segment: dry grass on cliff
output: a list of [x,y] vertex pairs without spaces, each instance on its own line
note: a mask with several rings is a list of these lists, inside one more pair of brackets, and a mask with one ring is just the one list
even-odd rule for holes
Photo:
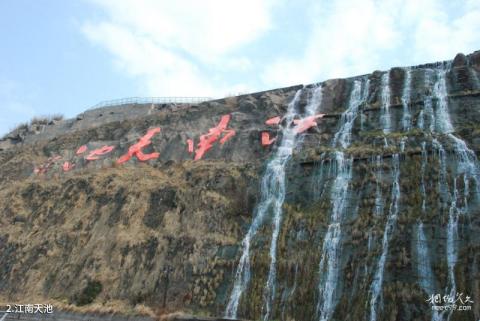
[[[144,164],[98,169],[93,169],[43,177],[33,176],[24,180],[13,181],[0,190],[0,199],[10,200],[3,203],[11,214],[0,219],[1,229],[27,253],[34,253],[46,241],[50,244],[45,255],[39,259],[35,270],[30,270],[22,276],[30,287],[18,289],[22,292],[1,302],[30,303],[52,303],[56,309],[81,313],[159,315],[155,308],[139,305],[132,306],[132,302],[112,300],[120,283],[119,271],[114,268],[120,265],[122,256],[120,250],[112,252],[112,243],[119,249],[126,247],[143,247],[151,239],[158,240],[158,248],[168,248],[167,238],[185,241],[196,240],[193,247],[194,253],[188,259],[195,265],[208,268],[202,249],[208,244],[228,245],[237,242],[222,218],[227,215],[230,202],[217,184],[223,176],[232,178],[236,183],[254,175],[254,167],[242,168],[243,164],[235,164],[218,161],[191,162],[156,167]],[[67,278],[73,266],[83,266],[85,257],[101,263],[94,269],[86,271],[82,278],[96,280],[107,286],[91,304],[79,307],[71,304],[69,295],[81,290],[80,284],[75,280],[71,289],[64,293],[53,280],[50,296],[60,298],[56,301],[43,297],[45,280],[53,271],[60,271]],[[165,210],[163,221],[156,229],[145,225],[144,218],[151,205],[151,195],[164,189],[175,189],[175,207]],[[109,226],[108,219],[115,208],[113,200],[120,191],[123,196],[120,223],[124,220],[129,224],[118,223]],[[76,246],[68,250],[69,266],[64,266],[61,259],[66,253],[59,240]],[[23,261],[29,259],[26,255],[13,265],[16,270],[21,271]],[[191,209],[188,219],[180,214],[181,207]],[[164,253],[155,260],[155,272],[162,263]],[[133,265],[133,256],[127,256],[124,262],[125,266]],[[11,223],[16,215],[22,217],[24,223]],[[49,213],[58,214],[50,217]],[[32,206],[37,209],[34,214]]]

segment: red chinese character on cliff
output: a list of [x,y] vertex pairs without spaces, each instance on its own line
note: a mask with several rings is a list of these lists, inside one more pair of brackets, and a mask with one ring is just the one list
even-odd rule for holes
[[265,122],[266,125],[277,125],[281,122],[281,118],[280,116],[276,116],[276,117],[271,118],[266,121]]
[[194,160],[198,160],[202,158],[205,153],[210,150],[214,143],[218,140],[222,133],[226,134],[219,140],[220,144],[223,144],[235,135],[235,131],[227,128],[229,122],[231,117],[230,115],[223,115],[219,123],[216,127],[210,128],[208,133],[200,136],[200,141],[197,145],[197,149],[195,151],[195,155]]
[[160,132],[160,128],[158,127],[148,130],[147,132],[138,142],[130,147],[127,153],[118,159],[117,162],[119,164],[126,162],[132,158],[130,157],[136,156],[137,159],[141,161],[145,161],[158,158],[160,154],[155,152],[148,154],[144,154],[142,151],[143,148],[151,144],[151,140],[154,135]]
[[82,145],[81,148],[80,146],[76,152],[76,155],[79,155],[85,153],[87,150],[88,149],[86,145]]
[[318,125],[316,121],[317,119],[321,118],[325,115],[323,114],[319,114],[315,115],[303,118],[304,119],[294,120],[293,122],[296,126],[294,129],[297,134],[302,133],[306,131],[310,128]]
[[188,151],[189,153],[193,153],[194,149],[194,144],[193,139],[187,139],[187,143]]
[[98,160],[100,155],[101,156],[109,153],[116,147],[112,146],[106,146],[106,145],[98,149],[96,149],[90,152],[89,155],[88,155],[84,158],[89,161]]
[[74,168],[75,164],[69,163],[71,162],[66,161],[66,163],[65,161],[62,167],[64,172],[67,172]]
[[63,158],[60,156],[55,156],[47,159],[46,163],[34,168],[34,173],[37,174],[44,174],[58,161]]
[[[272,138],[270,138],[270,134],[267,132],[265,131],[261,133],[261,143],[264,147],[268,146],[272,144],[276,141],[276,137]],[[278,126],[280,123],[282,119],[280,116],[276,116],[274,117],[269,119],[265,121],[265,124],[269,126]]]
[[276,138],[274,138],[270,139],[270,134],[267,132],[262,132],[261,135],[261,140],[262,146],[268,146],[272,144],[272,143],[276,141]]

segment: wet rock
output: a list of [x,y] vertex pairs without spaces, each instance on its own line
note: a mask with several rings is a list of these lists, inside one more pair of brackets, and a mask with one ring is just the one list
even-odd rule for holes
[[467,65],[468,61],[467,62],[467,57],[462,53],[460,53],[456,55],[452,63],[452,67],[462,67]]

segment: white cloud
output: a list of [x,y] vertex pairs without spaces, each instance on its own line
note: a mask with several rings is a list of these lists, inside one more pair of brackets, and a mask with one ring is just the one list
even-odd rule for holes
[[[480,2],[476,0],[457,2],[430,0],[338,0],[327,1],[305,0],[294,4],[281,0],[247,0],[241,1],[207,0],[202,1],[188,0],[171,1],[159,0],[88,0],[106,12],[106,19],[84,23],[83,30],[86,36],[109,51],[122,72],[137,78],[149,95],[180,95],[221,96],[227,93],[250,91],[368,73],[376,69],[384,69],[397,65],[411,65],[453,58],[458,51],[472,52],[480,42]],[[295,44],[307,44],[292,50],[288,41],[279,44],[287,35],[298,35],[305,38]],[[280,19],[292,19],[283,25]],[[291,30],[306,25],[305,30]],[[283,18],[275,15],[282,9]],[[282,47],[290,49],[282,51]]]
[[216,74],[231,70],[248,70],[253,65],[247,57],[236,54],[236,50],[254,41],[271,28],[270,8],[274,5],[268,0],[248,0],[234,2],[219,0],[196,1],[192,0],[185,1],[123,0],[92,0],[93,3],[103,8],[109,17],[106,21],[85,23],[83,30],[89,39],[103,46],[113,54],[118,65],[126,72],[145,80],[149,95],[219,95],[234,88],[243,87],[246,85],[231,83],[215,83],[211,80],[217,78]]
[[419,17],[419,21],[416,27],[415,34],[414,48],[415,55],[418,60],[423,59],[428,61],[435,57],[441,57],[441,59],[451,59],[457,52],[462,51],[468,53],[478,48],[480,41],[480,34],[477,32],[480,28],[480,5],[469,5],[462,14],[455,18],[449,17],[442,7],[433,7],[430,14],[423,18]]
[[280,57],[267,66],[262,75],[262,81],[272,86],[281,86],[299,82],[308,83],[331,78],[351,76],[370,72],[376,69],[391,67],[399,63],[404,65],[425,63],[453,58],[456,53],[460,51],[467,53],[477,49],[480,42],[480,35],[477,31],[480,27],[480,5],[478,1],[470,1],[454,8],[446,1],[442,2],[431,0],[409,0],[405,1],[395,0],[376,1],[372,0],[337,0],[320,4],[312,1],[311,30],[308,36],[308,44],[299,57]]

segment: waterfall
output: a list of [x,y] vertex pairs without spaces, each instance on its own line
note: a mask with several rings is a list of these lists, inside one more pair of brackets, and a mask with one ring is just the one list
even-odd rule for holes
[[421,110],[418,117],[417,126],[419,129],[424,130],[424,118],[425,118],[424,114],[424,110]]
[[370,321],[374,321],[377,320],[377,313],[376,309],[378,300],[380,299],[383,281],[385,264],[388,253],[389,239],[394,230],[398,216],[398,206],[400,195],[399,174],[400,176],[399,161],[399,155],[394,153],[392,160],[394,168],[392,174],[393,184],[392,182],[391,200],[387,222],[384,231],[382,242],[382,253],[378,263],[371,288],[370,313]]
[[[444,134],[450,139],[453,145],[453,149],[456,159],[456,172],[454,173],[453,184],[451,194],[446,179],[447,174],[446,169],[446,160],[445,151],[442,145],[435,138],[433,141],[434,145],[439,152],[440,160],[440,170],[439,189],[444,201],[450,202],[448,213],[447,238],[446,244],[447,250],[447,262],[448,272],[446,293],[455,296],[456,292],[456,288],[455,269],[458,256],[458,220],[460,215],[467,213],[467,201],[470,181],[474,180],[476,187],[476,196],[478,197],[479,184],[478,169],[477,165],[478,161],[474,152],[468,147],[464,141],[453,134],[454,130],[448,111],[448,95],[446,81],[446,72],[443,68],[437,71],[437,80],[434,87],[434,95],[437,100],[437,106],[435,116],[436,120],[435,124],[435,128],[439,133]],[[463,174],[464,186],[464,207],[459,207],[458,201],[459,193],[457,185],[458,178]]]
[[[440,170],[438,181],[438,189],[441,198],[441,202],[444,204],[451,202],[449,210],[449,221],[447,227],[447,266],[448,270],[447,281],[447,291],[449,295],[452,291],[456,291],[455,275],[449,272],[455,269],[455,263],[456,259],[451,259],[457,256],[454,242],[452,237],[457,233],[453,232],[456,230],[455,221],[451,217],[457,213],[455,210],[456,204],[457,192],[453,192],[453,199],[450,193],[450,188],[447,181],[447,158],[445,150],[435,137],[432,141],[433,148],[437,151]],[[432,315],[432,321],[442,320],[445,311],[441,312],[434,311]],[[454,188],[456,191],[456,180],[455,178]],[[435,292],[428,292],[426,293],[430,295]],[[420,256],[418,260],[422,260]],[[421,278],[419,282],[423,282]]]
[[324,186],[325,164],[326,160],[325,159],[325,154],[323,153],[320,157],[321,161],[320,165],[319,165],[313,178],[310,185],[311,185],[312,197],[313,200],[317,201],[322,197],[324,190]]
[[476,188],[476,194],[478,194],[480,189],[479,183],[478,160],[474,151],[468,148],[468,147],[464,141],[450,133],[448,136],[453,142],[454,151],[458,161],[457,166],[457,175],[463,174],[465,181],[465,188],[464,192],[468,194],[469,181],[472,180],[475,182]]
[[365,129],[365,127],[366,117],[364,113],[361,113],[360,116],[360,131],[364,131]]
[[[381,296],[381,292],[383,283],[384,269],[388,253],[389,239],[394,230],[398,214],[398,203],[400,196],[399,173],[399,154],[394,154],[392,160],[394,168],[392,172],[393,184],[392,182],[391,201],[389,211],[382,240],[382,253],[378,262],[371,287],[370,312],[370,320],[375,321],[377,317],[377,303]],[[391,133],[391,118],[389,110],[390,100],[390,72],[386,72],[382,77],[381,83],[382,89],[381,100],[382,98],[381,122],[382,128],[384,133]],[[406,70],[404,85],[404,89],[402,95],[402,102],[404,110],[408,110],[408,115],[403,117],[402,122],[404,128],[410,126],[411,118],[408,105],[410,100],[410,91],[411,75],[410,70]],[[376,208],[376,213],[380,215],[383,211],[383,203],[381,208]],[[401,151],[404,152],[405,142],[406,141],[402,140],[400,146]],[[377,196],[380,201],[383,195],[377,195],[378,188],[376,191],[376,204],[377,202]],[[385,136],[385,148],[389,145]]]
[[[282,144],[279,148],[286,147],[282,145],[285,139],[289,140],[288,147],[288,151],[280,158],[280,162],[274,166],[278,168],[278,170],[274,172],[278,175],[278,191],[273,195],[275,198],[273,202],[273,223],[274,223],[270,247],[270,263],[268,276],[264,296],[264,305],[265,311],[264,316],[264,320],[269,320],[271,312],[271,306],[274,300],[276,285],[276,263],[277,259],[276,255],[277,251],[277,243],[280,231],[283,211],[282,208],[285,197],[285,166],[292,153],[293,148],[302,141],[303,135],[297,136],[293,127],[289,127],[284,133],[285,137],[282,140]],[[305,109],[305,117],[313,116],[321,103],[322,95],[321,86],[315,87],[315,89]]]
[[382,75],[381,82],[381,86],[382,90],[381,95],[381,113],[380,120],[383,131],[386,134],[391,132],[391,117],[389,108],[390,106],[390,70]]
[[340,129],[336,132],[333,140],[332,147],[337,147],[338,144],[342,148],[347,148],[351,143],[351,134],[354,122],[358,114],[358,109],[360,105],[366,98],[368,94],[369,86],[369,80],[366,81],[365,86],[362,93],[362,82],[358,80],[354,81],[354,85],[350,96],[349,105],[346,111],[342,113],[340,121]]
[[411,98],[411,69],[409,68],[405,68],[404,71],[405,76],[404,77],[404,83],[401,100],[402,100],[403,110],[402,122],[403,130],[407,131],[411,129],[411,121],[412,117],[410,112],[410,108],[409,106]]
[[437,80],[434,85],[433,94],[437,101],[435,112],[435,130],[440,133],[445,134],[451,133],[454,131],[448,110],[448,99],[447,95],[446,74],[446,70],[438,70],[437,73]]
[[422,207],[421,205],[422,210],[422,214],[424,214],[426,210],[426,196],[425,177],[425,173],[426,165],[428,160],[427,159],[426,143],[425,141],[421,143],[421,154],[422,158],[421,169],[421,182],[420,189],[422,197]]
[[[340,269],[340,251],[341,229],[342,217],[349,198],[349,185],[352,178],[352,169],[353,157],[346,159],[343,151],[335,151],[333,155],[336,167],[335,178],[332,185],[330,198],[332,203],[331,217],[323,243],[322,252],[319,268],[320,281],[318,286],[319,296],[319,300],[317,304],[317,313],[319,320],[325,321],[330,319],[334,311],[336,303],[335,301],[338,289],[338,281]],[[334,137],[332,147],[340,147],[343,149],[347,148],[351,142],[351,134],[354,122],[358,114],[358,110],[361,103],[367,99],[369,87],[369,80],[366,81],[362,93],[362,81],[356,80],[353,85],[347,110],[342,114],[339,128]]]
[[449,210],[449,219],[447,229],[447,255],[448,277],[448,286],[450,290],[449,294],[455,297],[456,291],[455,267],[458,256],[457,250],[458,234],[458,222],[459,210],[457,207],[457,199],[458,195],[457,184],[456,178],[454,178],[453,184],[453,188],[451,204]]
[[261,185],[261,200],[255,211],[255,215],[247,233],[242,242],[242,254],[236,271],[234,285],[226,310],[226,317],[231,318],[236,318],[240,299],[243,293],[247,288],[250,278],[250,250],[251,242],[265,218],[270,207],[275,200],[280,200],[285,193],[284,186],[284,166],[292,151],[293,145],[293,131],[290,126],[290,124],[296,114],[296,106],[300,98],[302,91],[300,88],[296,93],[292,101],[289,103],[286,115],[287,126],[282,128],[282,139],[273,158],[267,164],[265,173],[262,178]]
[[418,126],[421,129],[425,129],[424,118],[427,117],[428,121],[428,129],[430,133],[434,132],[435,126],[435,116],[433,110],[433,105],[432,96],[430,90],[433,86],[433,81],[434,73],[432,69],[426,69],[424,76],[425,77],[424,82],[425,86],[427,90],[427,93],[425,93],[424,104],[424,108],[421,112],[421,117],[420,122]]
[[377,169],[376,170],[375,177],[376,181],[375,202],[375,208],[374,213],[375,217],[379,217],[383,214],[384,210],[384,202],[382,192],[381,184],[383,173],[382,167],[383,165],[383,158],[381,155],[377,155],[376,158],[375,165]]
[[337,175],[333,184],[331,194],[331,198],[333,201],[332,207],[331,222],[328,227],[323,243],[321,260],[319,266],[319,272],[325,271],[319,284],[319,290],[321,301],[318,302],[317,308],[317,312],[319,316],[319,320],[329,320],[333,312],[335,305],[334,301],[337,288],[337,282],[340,270],[340,251],[339,246],[341,235],[341,216],[345,207],[348,195],[348,185],[351,180],[352,170],[352,157],[346,160],[343,152],[335,152],[335,159],[337,167]]
[[[435,278],[430,259],[429,246],[428,241],[425,235],[424,230],[423,223],[420,222],[417,228],[417,240],[416,249],[418,258],[417,267],[417,271],[420,285],[427,295],[431,295],[437,292],[435,284]],[[437,311],[432,311],[432,321],[439,321],[442,319],[442,315]]]
[[[374,157],[376,158],[372,158],[371,162],[375,167],[375,184],[376,182],[375,192],[374,209],[373,214],[375,218],[382,216],[384,211],[384,202],[381,183],[382,182],[383,172],[382,168],[383,164],[383,158],[380,154]],[[367,248],[367,252],[370,253],[372,246],[373,238],[372,231],[372,227],[370,227],[368,233]],[[365,267],[365,277],[368,278],[368,269],[367,265],[368,263],[366,260]]]
[[417,268],[418,276],[420,281],[420,285],[425,292],[429,295],[436,293],[436,289],[435,285],[434,276],[431,266],[429,250],[428,241],[425,235],[424,230],[423,223],[419,223],[417,227],[417,244],[416,248],[418,256],[418,261]]
[[473,180],[476,188],[475,193],[478,198],[479,191],[479,181],[478,160],[475,153],[467,145],[464,141],[453,134],[454,130],[448,111],[448,96],[446,82],[446,71],[442,69],[437,72],[438,77],[434,87],[434,94],[437,99],[436,122],[436,130],[442,134],[446,134],[453,144],[453,148],[457,162],[456,175],[457,177],[463,174],[465,188],[464,189],[464,198],[467,199],[469,191],[469,183]]
[[[266,169],[261,181],[261,199],[255,210],[253,221],[247,233],[242,242],[242,252],[239,263],[237,267],[233,288],[227,305],[225,314],[227,318],[236,318],[239,304],[242,295],[247,289],[250,279],[251,273],[250,268],[250,257],[251,243],[253,238],[257,233],[259,228],[263,223],[265,219],[271,211],[273,218],[272,222],[273,226],[272,236],[269,253],[271,260],[267,282],[265,288],[265,321],[269,318],[272,303],[275,292],[276,274],[276,256],[277,242],[281,225],[282,215],[282,208],[285,197],[285,168],[292,154],[293,150],[298,145],[299,140],[292,125],[293,120],[298,114],[297,107],[303,89],[297,91],[293,99],[289,104],[285,117],[286,121],[286,125],[281,128],[281,141],[272,158],[266,165]],[[317,86],[314,90],[305,109],[305,116],[310,116],[314,115],[317,108],[321,101],[321,86]]]
[[[431,295],[432,293],[436,293],[435,279],[430,259],[429,244],[424,232],[423,222],[420,221],[417,227],[417,240],[416,247],[418,258],[417,271],[420,285],[427,295]],[[426,166],[428,159],[427,160],[426,142],[421,142],[421,154],[422,158],[421,169],[421,181],[420,190],[422,197],[422,203],[421,207],[422,211],[422,215],[425,215],[426,209],[426,198],[425,175]],[[433,311],[433,320],[437,320],[437,311]]]

